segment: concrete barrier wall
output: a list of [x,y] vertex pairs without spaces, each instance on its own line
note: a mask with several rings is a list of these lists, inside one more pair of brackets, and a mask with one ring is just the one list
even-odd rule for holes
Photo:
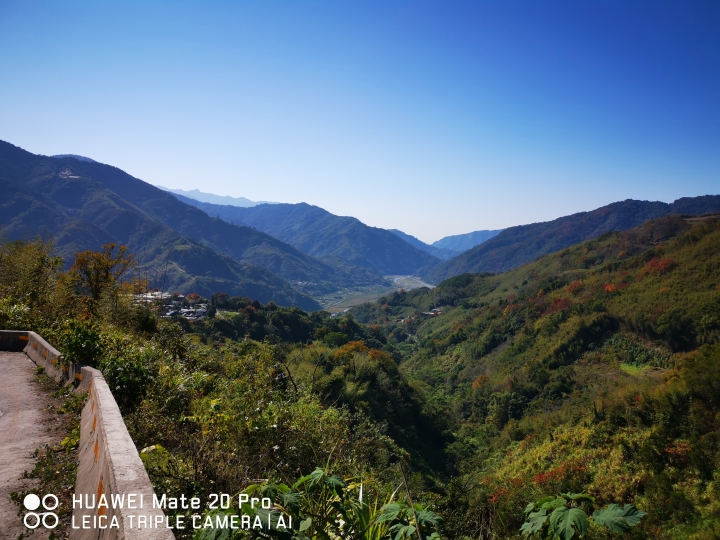
[[[174,540],[173,532],[165,527],[165,517],[162,510],[153,508],[153,489],[146,471],[127,429],[118,406],[101,372],[93,368],[63,362],[62,355],[35,332],[0,330],[0,350],[23,351],[35,364],[44,368],[46,373],[60,384],[73,384],[77,392],[88,392],[88,398],[82,412],[79,453],[79,462],[74,497],[82,497],[82,508],[74,507],[73,512],[74,525],[80,527],[87,522],[90,527],[71,529],[70,540]],[[103,493],[109,504],[113,495],[124,497],[124,508],[98,507],[97,503]],[[142,494],[143,508],[127,508],[128,495],[135,496],[138,505]],[[138,527],[138,515],[145,516],[145,521],[153,527]],[[93,508],[85,508],[86,496]],[[103,529],[97,528],[98,523],[109,527]],[[115,521],[118,528],[109,526]]]
[[0,330],[0,350],[15,352],[22,352],[27,345],[29,340],[28,331],[20,331]]
[[[127,540],[173,539],[174,535],[165,526],[165,517],[162,510],[153,508],[153,489],[143,464],[125,426],[121,413],[104,378],[98,370],[82,366],[80,389],[88,389],[88,399],[82,412],[79,457],[75,495],[99,500],[103,493],[110,502],[112,494],[124,496],[126,506],[130,495],[134,496],[136,508],[74,508],[73,513],[75,523],[80,524],[84,519],[91,525],[96,516],[103,516],[104,523],[110,525],[115,517],[121,529],[104,529],[99,536],[96,529],[75,530],[69,537],[73,540],[101,539],[106,540],[122,539]],[[145,522],[154,528],[138,528],[139,516],[144,516]],[[142,499],[142,508],[138,507]]]
[[[61,353],[49,344],[39,335],[34,332],[27,332],[28,336],[28,343],[24,350],[27,355],[35,364],[44,368],[47,375],[51,377],[59,383],[67,383],[74,380],[74,366],[63,365],[63,359]],[[72,368],[72,375],[70,371]]]

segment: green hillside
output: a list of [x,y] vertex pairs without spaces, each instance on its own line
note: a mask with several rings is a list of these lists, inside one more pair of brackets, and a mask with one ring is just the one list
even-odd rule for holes
[[438,266],[422,270],[419,274],[431,283],[438,283],[450,277],[464,273],[502,272],[587,239],[593,238],[610,231],[631,229],[645,222],[671,213],[700,214],[711,212],[720,212],[720,195],[701,197],[683,198],[671,203],[629,200],[614,203],[589,212],[584,212],[562,217],[552,221],[512,227],[504,230],[485,242]]
[[[446,486],[449,500],[445,513],[451,537],[489,534],[502,539],[516,535],[523,521],[522,507],[544,495],[584,491],[596,498],[596,504],[631,503],[648,513],[641,528],[633,532],[632,538],[716,538],[720,527],[720,493],[716,484],[720,470],[720,230],[718,217],[685,219],[673,214],[629,231],[608,233],[500,275],[458,275],[435,288],[395,294],[353,311],[357,319],[379,327],[403,353],[402,372],[423,389],[428,401],[445,408],[454,425],[455,442],[449,447],[459,470]],[[421,315],[434,306],[443,313],[436,316]]]
[[248,225],[290,244],[306,254],[326,260],[337,260],[366,269],[378,275],[410,275],[423,267],[434,266],[440,262],[438,258],[409,244],[391,232],[383,229],[367,226],[355,218],[336,216],[318,207],[304,203],[294,204],[263,204],[248,208],[205,203],[178,196],[182,201],[200,208],[212,216],[217,216],[228,222]]

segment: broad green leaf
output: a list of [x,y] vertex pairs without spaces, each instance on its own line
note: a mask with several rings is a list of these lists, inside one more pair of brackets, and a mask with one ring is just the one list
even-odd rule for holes
[[313,487],[320,483],[325,477],[325,473],[321,468],[317,468],[309,475],[308,486]]
[[536,512],[530,513],[526,522],[521,526],[520,532],[525,535],[529,535],[541,531],[548,519],[547,510],[541,509]]
[[524,511],[524,514],[528,514],[535,509],[535,503],[530,502],[526,507]]
[[564,506],[555,509],[550,516],[550,525],[554,532],[559,536],[560,540],[572,540],[577,528],[580,538],[583,538],[589,526],[589,520],[583,511],[578,508],[568,508]]
[[300,531],[302,532],[310,528],[312,524],[312,519],[313,518],[309,517],[304,520],[300,522],[299,532]]
[[583,493],[576,494],[566,493],[567,494],[563,494],[563,497],[569,500],[580,501],[586,500],[594,503],[595,499],[591,496],[587,494]]
[[544,509],[551,510],[565,506],[567,502],[564,498],[560,497],[556,498],[548,498],[548,501],[543,503],[539,506]]
[[383,506],[380,510],[375,520],[378,523],[392,521],[397,518],[398,515],[401,511],[401,506],[396,503],[391,503]]
[[277,496],[278,492],[277,487],[271,484],[264,487],[263,487],[261,491],[263,496],[272,499],[270,500],[275,500]]
[[295,512],[299,511],[302,501],[301,495],[296,492],[288,492],[280,494],[280,498],[282,504],[285,508],[289,508]]
[[307,482],[311,477],[311,475],[306,475],[297,480],[297,482],[292,486],[294,490],[295,489]]
[[438,527],[442,521],[441,517],[431,511],[427,510],[421,510],[417,512],[417,519],[420,525],[424,527],[425,526]]
[[399,540],[410,539],[417,529],[411,525],[406,525],[399,528],[394,540]]
[[248,486],[247,486],[243,493],[251,494],[255,492],[257,490],[262,488],[262,484],[252,484]]
[[630,528],[639,524],[646,512],[640,510],[630,504],[626,504],[622,507],[615,504],[610,504],[606,510],[596,510],[593,514],[593,520],[597,523],[604,526],[614,532],[628,532]]
[[336,495],[340,496],[345,486],[345,484],[342,479],[337,476],[330,476],[325,478],[326,484],[334,491]]

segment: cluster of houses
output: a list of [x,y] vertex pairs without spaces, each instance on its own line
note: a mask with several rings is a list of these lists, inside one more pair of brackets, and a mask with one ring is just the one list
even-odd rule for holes
[[[189,306],[185,296],[177,293],[171,294],[157,291],[135,295],[136,302],[141,303],[160,305],[161,318],[170,318],[176,316],[180,316],[190,320],[196,320],[204,318],[207,313],[208,307],[208,303],[191,303]],[[195,301],[201,297],[194,293],[188,296],[188,300]]]
[[163,317],[168,318],[175,316],[180,316],[185,318],[188,320],[194,320],[201,319],[205,317],[207,313],[207,304],[197,304],[196,306],[185,308],[176,309],[172,309],[166,313]]
[[[437,309],[431,309],[430,311],[426,312],[422,312],[421,315],[426,316],[437,316],[442,314],[442,311]],[[404,323],[402,324],[408,323],[414,320],[416,318],[411,316],[409,317],[403,318],[399,318],[394,321],[397,323]]]

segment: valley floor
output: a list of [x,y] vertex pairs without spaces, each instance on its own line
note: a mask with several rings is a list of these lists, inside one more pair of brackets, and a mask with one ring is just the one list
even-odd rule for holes
[[431,289],[435,286],[426,283],[416,276],[390,275],[383,278],[392,285],[388,286],[361,287],[356,289],[344,289],[317,299],[326,311],[333,313],[341,313],[351,308],[364,303],[375,301],[386,294],[401,290],[409,291],[415,289],[426,287]]

